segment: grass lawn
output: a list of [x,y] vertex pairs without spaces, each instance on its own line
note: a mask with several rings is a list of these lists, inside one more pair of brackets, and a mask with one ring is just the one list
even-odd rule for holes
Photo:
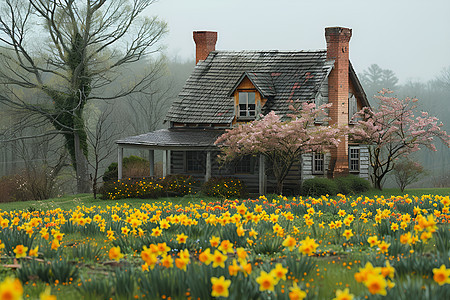
[[218,198],[201,197],[190,195],[182,197],[169,197],[154,199],[133,199],[133,198],[114,200],[93,199],[93,194],[77,194],[75,195],[66,195],[62,197],[47,199],[48,200],[23,201],[4,203],[0,203],[0,209],[5,211],[16,210],[23,210],[30,209],[45,210],[59,208],[66,210],[73,209],[79,206],[88,206],[86,207],[96,206],[103,207],[115,205],[117,203],[121,204],[126,202],[129,205],[133,207],[139,207],[142,203],[167,202],[171,202],[175,205],[183,205],[189,203],[200,203],[202,200],[206,202],[214,201],[218,201]]
[[[189,203],[199,204],[202,200],[205,202],[214,202],[220,200],[217,198],[200,196],[196,195],[189,195],[182,197],[169,197],[154,199],[136,199],[132,198],[115,200],[110,200],[94,199],[92,194],[78,194],[74,195],[66,195],[61,197],[44,200],[2,203],[0,203],[0,209],[5,211],[16,210],[25,210],[30,209],[45,210],[59,208],[66,210],[73,209],[79,206],[96,206],[103,207],[115,205],[117,203],[121,204],[125,202],[132,207],[139,207],[142,203],[167,202],[171,202],[175,205],[185,205]],[[380,191],[373,189],[361,195],[371,198],[384,196],[386,198],[393,196],[402,196],[407,194],[411,196],[432,195],[450,195],[450,188],[432,188],[408,189],[401,193],[400,189],[391,188]],[[357,198],[358,195],[352,196]]]

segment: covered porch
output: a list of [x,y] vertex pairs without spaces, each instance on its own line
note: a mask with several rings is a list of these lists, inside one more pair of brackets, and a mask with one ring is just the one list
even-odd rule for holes
[[[148,155],[150,167],[149,176],[155,176],[155,150],[162,150],[162,173],[163,177],[173,174],[191,175],[201,181],[208,181],[212,176],[216,177],[221,176],[233,176],[245,182],[249,179],[257,180],[257,192],[261,195],[265,194],[267,189],[267,177],[265,173],[266,166],[263,155],[257,156],[257,162],[254,169],[254,174],[228,174],[219,168],[216,158],[220,150],[214,143],[220,135],[224,133],[224,130],[202,129],[184,129],[163,129],[136,136],[129,137],[116,141],[118,148],[118,179],[122,179],[123,175],[123,163],[124,149],[133,149],[148,150]],[[191,157],[201,157],[201,161],[197,161]]]

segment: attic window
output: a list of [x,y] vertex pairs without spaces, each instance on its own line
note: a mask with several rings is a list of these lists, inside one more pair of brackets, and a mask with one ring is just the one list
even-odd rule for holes
[[249,118],[254,118],[256,114],[256,93],[254,92],[239,92],[238,118],[242,119]]

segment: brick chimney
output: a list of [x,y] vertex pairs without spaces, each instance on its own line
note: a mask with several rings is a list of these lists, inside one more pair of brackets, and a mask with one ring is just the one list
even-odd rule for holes
[[[338,27],[325,28],[325,36],[327,44],[327,60],[334,60],[334,67],[328,78],[328,82],[329,102],[333,104],[329,115],[331,119],[330,124],[344,125],[348,124],[348,116],[349,76],[349,42],[352,35],[352,30],[348,28]],[[348,149],[348,136],[343,136],[338,147],[331,150],[331,161],[334,166],[332,177],[348,175],[349,166]]]
[[215,51],[215,47],[217,40],[217,32],[209,31],[194,31],[193,34],[193,38],[196,44],[196,64],[201,60],[205,60],[211,51]]

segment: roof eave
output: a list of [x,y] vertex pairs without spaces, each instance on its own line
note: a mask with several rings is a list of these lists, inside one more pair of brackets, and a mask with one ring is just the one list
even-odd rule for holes
[[368,100],[365,92],[360,82],[352,65],[350,61],[349,63],[349,76],[352,83],[355,89],[355,95],[361,99],[363,107],[370,107],[370,104]]

